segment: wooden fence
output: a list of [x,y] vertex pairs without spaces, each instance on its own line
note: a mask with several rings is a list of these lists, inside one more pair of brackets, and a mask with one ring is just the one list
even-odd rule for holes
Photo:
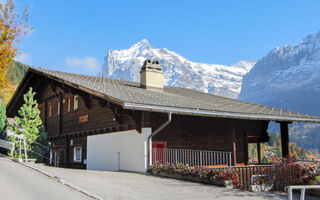
[[238,172],[239,176],[239,184],[235,186],[241,190],[249,190],[249,186],[252,184],[255,184],[256,179],[260,179],[260,182],[267,184],[275,184],[274,186],[277,190],[281,186],[287,186],[287,185],[299,182],[299,171],[295,165],[289,164],[283,164],[281,165],[271,164],[269,165],[256,165],[240,166],[224,167],[219,169],[232,170]]

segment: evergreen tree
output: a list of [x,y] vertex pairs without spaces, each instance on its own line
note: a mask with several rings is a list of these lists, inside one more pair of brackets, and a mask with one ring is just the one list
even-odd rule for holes
[[[6,109],[4,105],[5,104],[1,102],[1,98],[0,100],[0,139],[5,139],[6,137],[5,131],[6,125],[6,119],[7,121],[6,113]],[[7,150],[3,148],[0,148],[0,153],[5,154],[7,153]]]
[[[26,148],[36,152],[42,155],[44,154],[34,141],[38,142],[42,142],[46,140],[46,134],[44,130],[40,116],[40,111],[38,108],[38,103],[34,98],[35,92],[32,91],[31,87],[28,92],[24,96],[24,103],[18,111],[19,117],[15,117],[16,125],[10,126],[11,130],[13,130],[16,134],[20,135],[21,134],[25,136],[26,140]],[[15,137],[11,137],[11,140],[15,142],[17,147],[19,147],[19,140]],[[19,148],[16,148],[13,157],[19,157]],[[32,154],[34,158],[35,157],[39,157],[35,154]]]
[[5,104],[1,102],[1,99],[0,102],[0,139],[4,139],[5,137],[4,131],[6,124],[7,117],[6,116],[6,109],[4,105]]

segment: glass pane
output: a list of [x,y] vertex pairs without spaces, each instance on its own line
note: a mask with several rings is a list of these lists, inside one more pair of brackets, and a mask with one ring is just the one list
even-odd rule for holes
[[80,161],[81,159],[81,148],[76,148],[75,151],[75,160]]

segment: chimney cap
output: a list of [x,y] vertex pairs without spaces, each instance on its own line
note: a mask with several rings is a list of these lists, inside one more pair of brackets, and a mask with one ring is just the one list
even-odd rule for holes
[[162,72],[162,67],[160,66],[160,62],[157,60],[153,60],[153,61],[150,59],[146,59],[144,62],[143,67],[142,65],[141,71],[146,70],[153,70],[157,71]]

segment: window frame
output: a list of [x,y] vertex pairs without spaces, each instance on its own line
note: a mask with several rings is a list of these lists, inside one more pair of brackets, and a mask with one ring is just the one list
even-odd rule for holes
[[73,110],[78,110],[79,106],[79,96],[77,95],[76,94],[73,98]]
[[71,97],[68,97],[67,100],[67,112],[70,112],[71,110]]
[[48,117],[51,117],[52,115],[52,104],[50,103],[48,103]]
[[[74,149],[74,154],[73,161],[79,163],[83,162],[82,161],[82,146],[75,146]],[[77,161],[76,157],[77,159],[76,154],[78,148],[80,151],[80,159],[78,160]]]
[[57,101],[57,105],[56,103],[57,109],[57,115],[60,115],[60,105],[61,107],[60,101]]

